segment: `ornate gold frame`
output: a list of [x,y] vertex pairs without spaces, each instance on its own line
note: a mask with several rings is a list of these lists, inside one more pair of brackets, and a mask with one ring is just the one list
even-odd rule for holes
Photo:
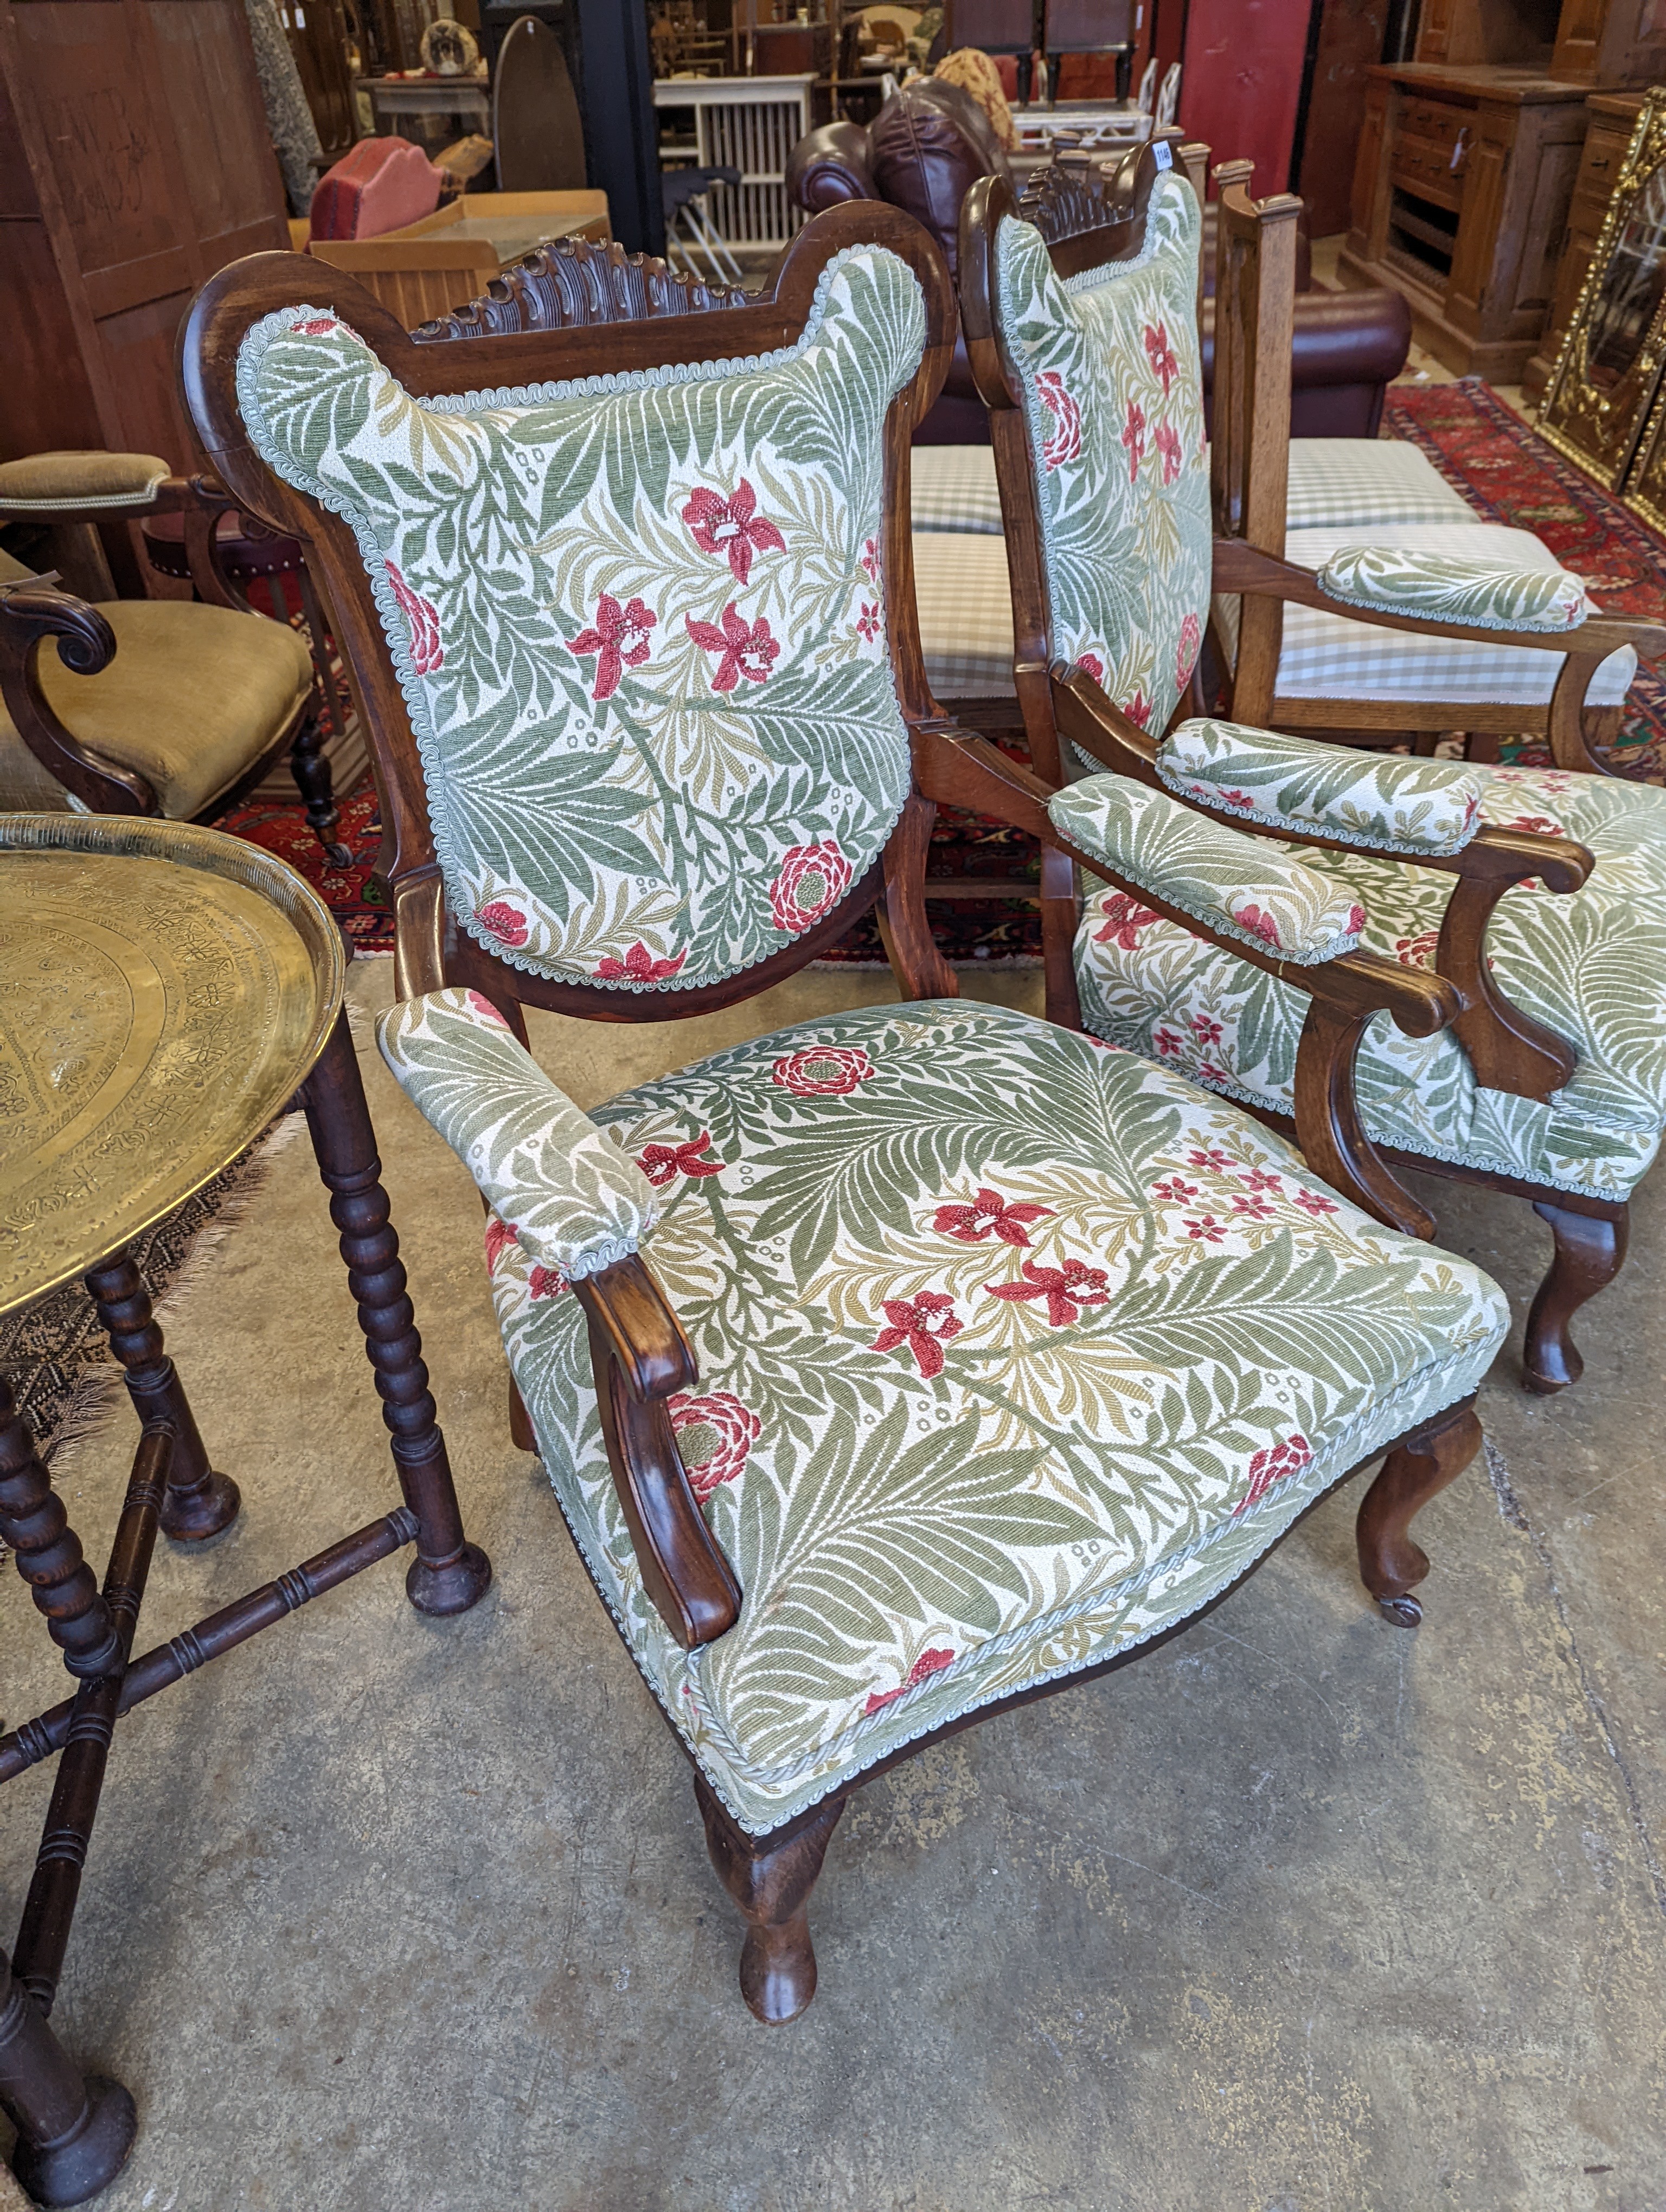
[[1650,425],[1666,362],[1666,296],[1657,309],[1632,366],[1608,394],[1596,392],[1584,374],[1584,349],[1615,245],[1631,218],[1639,194],[1666,164],[1666,88],[1656,88],[1645,96],[1605,216],[1602,228],[1547,385],[1535,427],[1553,446],[1612,491],[1620,492]]

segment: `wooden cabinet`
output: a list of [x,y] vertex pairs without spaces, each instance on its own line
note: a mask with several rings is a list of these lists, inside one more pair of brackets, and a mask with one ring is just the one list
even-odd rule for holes
[[[1374,68],[1355,172],[1352,228],[1338,270],[1344,284],[1392,287],[1408,297],[1419,339],[1447,367],[1500,382],[1517,381],[1544,331],[1587,120],[1584,90],[1525,66],[1496,64],[1463,66],[1422,62]],[[1445,20],[1454,30],[1467,11],[1455,2]]]
[[5,404],[0,410],[0,451],[6,459],[59,446],[151,451],[186,469],[196,450],[177,394],[174,349],[179,320],[198,286],[230,259],[289,244],[283,191],[268,134],[241,0],[0,0],[0,316],[8,332]]
[[1548,320],[1539,347],[1523,371],[1523,381],[1527,395],[1536,399],[1544,390],[1596,248],[1608,207],[1643,101],[1641,94],[1613,93],[1590,95],[1586,100],[1589,124],[1568,213]]

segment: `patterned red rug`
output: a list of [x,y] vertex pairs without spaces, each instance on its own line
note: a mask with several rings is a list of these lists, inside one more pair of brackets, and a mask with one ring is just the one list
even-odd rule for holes
[[[1586,582],[1608,611],[1657,619],[1666,609],[1666,542],[1546,445],[1478,379],[1395,390],[1389,395],[1386,420],[1391,434],[1417,445],[1486,519],[1530,530]],[[229,810],[219,825],[279,854],[319,889],[357,949],[391,949],[391,919],[369,882],[380,836],[374,791],[368,781],[344,806],[340,836],[355,857],[347,869],[331,869],[307,826],[300,805],[250,804]],[[933,901],[933,931],[945,956],[956,962],[1031,963],[1039,957],[1039,921],[1035,905],[1016,901]],[[933,875],[1034,878],[1036,859],[1029,841],[993,822],[944,810],[934,833],[931,869]],[[1666,769],[1666,671],[1644,668],[1633,685],[1616,763],[1627,775],[1657,782]],[[831,950],[827,957],[844,964],[885,964],[877,928],[871,918]],[[1505,757],[1543,765],[1541,746],[1504,747]]]

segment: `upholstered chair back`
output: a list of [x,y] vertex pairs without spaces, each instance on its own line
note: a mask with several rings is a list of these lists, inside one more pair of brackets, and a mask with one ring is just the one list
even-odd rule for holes
[[[545,981],[659,996],[719,986],[794,945],[875,870],[910,792],[909,750],[885,622],[883,559],[887,416],[919,374],[929,337],[927,303],[916,269],[885,246],[858,243],[822,253],[801,327],[779,344],[724,354],[741,315],[690,319],[711,332],[665,342],[687,356],[630,370],[499,383],[494,369],[525,337],[412,350],[453,388],[413,392],[343,309],[292,297],[248,325],[236,347],[235,395],[249,444],[273,475],[347,526],[407,711],[446,906],[453,927],[510,968]],[[545,336],[551,366],[594,332]]]
[[1062,273],[1048,247],[1049,219],[1072,187],[1067,171],[1044,172],[1039,192],[1000,218],[994,234],[989,313],[1008,387],[1019,396],[1028,433],[1053,657],[1080,665],[1137,725],[1160,734],[1188,688],[1200,653],[1210,597],[1212,531],[1197,317],[1201,212],[1197,194],[1160,144],[1132,251]]

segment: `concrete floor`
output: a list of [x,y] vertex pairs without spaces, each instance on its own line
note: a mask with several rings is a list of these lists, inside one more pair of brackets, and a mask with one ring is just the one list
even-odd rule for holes
[[[1666,1814],[1658,1455],[1663,1187],[1645,1192],[1629,1269],[1586,1324],[1584,1386],[1549,1404],[1520,1393],[1512,1341],[1483,1396],[1493,1452],[1425,1513],[1426,1621],[1414,1637],[1382,1622],[1354,1577],[1352,1486],[1325,1502],[1253,1579],[1193,1633],[1118,1675],[983,1726],[869,1787],[843,1821],[813,1905],[822,1990],[800,2023],[770,2032],[751,2020],[734,1986],[740,1923],[707,1868],[687,1771],[581,1574],[538,1468],[509,1446],[471,1188],[371,1057],[366,1066],[465,1508],[499,1576],[487,1601],[450,1625],[420,1620],[386,1565],[141,1711],[121,1730],[57,2021],[69,2045],[134,2087],[143,2133],[107,2212],[1395,2212],[1440,2204],[1468,2212],[1651,2212],[1666,2202]],[[205,1556],[159,1555],[141,1640],[147,1644],[384,1509],[392,1488],[346,1294],[306,1146],[294,1145],[169,1327],[213,1452],[245,1486],[246,1516]],[[587,1100],[751,1030],[889,991],[887,979],[816,973],[720,1020],[622,1031],[544,1019],[535,1042],[564,1082]],[[1429,1185],[1445,1205],[1445,1240],[1495,1272],[1523,1311],[1548,1239],[1523,1206]],[[63,1690],[16,1583],[6,1577],[0,1704],[13,1720]],[[119,1416],[58,1470],[77,1520],[102,1543],[130,1442]],[[0,1913],[14,1920],[51,1778],[43,1770],[0,1793]],[[1036,978],[979,976],[985,992],[1028,1003]],[[389,963],[355,969],[360,998],[388,990]]]

